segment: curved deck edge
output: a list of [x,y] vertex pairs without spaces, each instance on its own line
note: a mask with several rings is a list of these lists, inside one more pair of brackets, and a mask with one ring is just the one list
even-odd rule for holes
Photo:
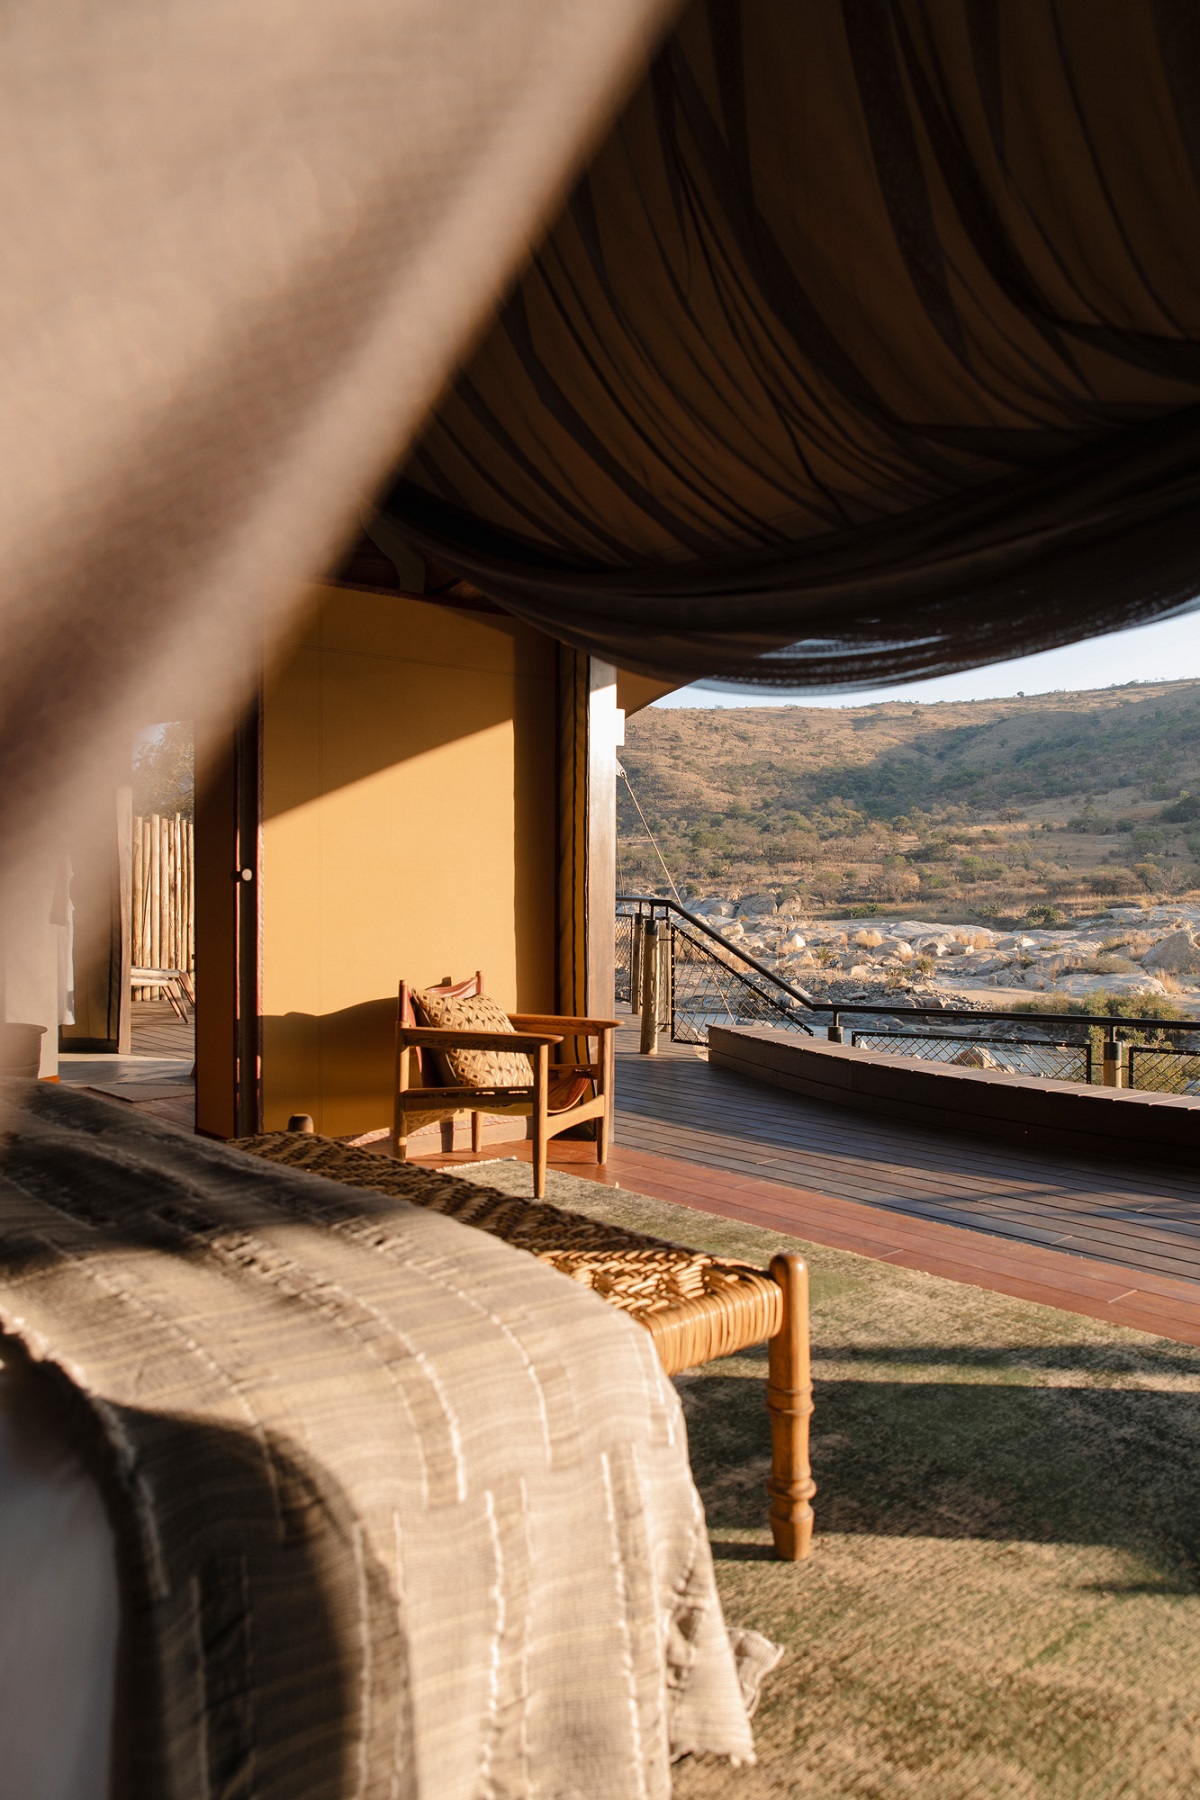
[[939,1130],[980,1136],[1093,1158],[1099,1154],[1124,1161],[1181,1164],[1194,1169],[1200,1161],[1200,1099],[1041,1080],[998,1071],[953,1068],[806,1038],[769,1027],[712,1027],[708,1028],[710,1064],[816,1100]]

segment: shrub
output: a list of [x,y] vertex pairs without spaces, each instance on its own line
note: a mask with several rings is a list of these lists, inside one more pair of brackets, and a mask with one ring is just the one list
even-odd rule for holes
[[810,891],[821,904],[829,904],[837,898],[842,886],[841,876],[835,871],[827,868],[815,870],[809,880]]
[[1165,823],[1185,823],[1200,819],[1200,795],[1194,795],[1184,790],[1174,803],[1161,809],[1157,817]]
[[896,903],[919,892],[921,883],[919,877],[913,872],[909,870],[898,872],[885,869],[872,885],[882,898]]
[[1037,904],[1030,907],[1025,916],[1026,925],[1050,927],[1064,923],[1067,916],[1056,906],[1044,904]]
[[133,770],[134,811],[141,813],[181,814],[187,818],[193,815],[195,794],[193,728],[190,721],[164,724],[135,748]]
[[1012,1010],[1023,1013],[1041,1012],[1074,1017],[1157,1018],[1167,1020],[1187,1020],[1191,1015],[1167,997],[1147,994],[1118,994],[1105,990],[1098,990],[1082,999],[1073,999],[1057,994],[1042,995],[1036,1000],[1018,1002]]
[[1138,879],[1130,869],[1118,867],[1113,869],[1094,872],[1087,877],[1086,884],[1091,891],[1097,894],[1128,895],[1138,889],[1140,884]]

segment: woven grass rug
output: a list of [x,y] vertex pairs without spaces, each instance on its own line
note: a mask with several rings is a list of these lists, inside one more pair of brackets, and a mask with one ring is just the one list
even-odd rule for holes
[[[705,1502],[726,1614],[788,1647],[754,1719],[758,1767],[736,1771],[702,1758],[676,1768],[674,1800],[760,1800],[781,1795],[826,1800],[1193,1800],[1200,1792],[1200,1350],[843,1253],[801,1244],[813,1270],[817,1543],[807,1564],[771,1561],[761,1488],[770,1464],[761,1349],[676,1377],[688,1416],[693,1468]],[[546,1197],[563,1206],[704,1249],[761,1263],[795,1240],[552,1171]],[[494,1161],[455,1173],[527,1194],[528,1165]]]

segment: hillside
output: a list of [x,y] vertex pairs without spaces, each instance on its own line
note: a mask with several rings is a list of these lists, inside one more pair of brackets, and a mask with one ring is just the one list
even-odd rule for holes
[[[954,920],[1070,917],[1115,900],[1149,903],[1200,892],[1200,682],[1184,681],[975,702],[889,703],[839,709],[797,706],[741,709],[649,709],[630,718],[622,762],[676,882],[694,893],[735,895],[764,888],[813,912],[894,913],[919,906],[923,917]],[[625,891],[666,889],[661,869],[622,782],[619,786],[620,881]]]

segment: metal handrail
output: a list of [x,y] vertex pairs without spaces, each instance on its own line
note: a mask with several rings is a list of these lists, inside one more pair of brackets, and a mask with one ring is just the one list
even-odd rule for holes
[[831,1030],[837,1028],[840,1015],[888,1015],[905,1019],[924,1018],[981,1023],[1045,1024],[1063,1029],[1102,1029],[1110,1040],[1118,1033],[1131,1030],[1200,1031],[1200,1020],[1169,1020],[1158,1018],[1095,1014],[1070,1014],[1028,1011],[959,1009],[942,1006],[921,1007],[889,1005],[885,1002],[824,1002],[796,987],[745,951],[728,942],[719,932],[671,898],[636,894],[617,894],[617,905],[647,906],[666,915],[676,913],[688,926],[708,936],[727,953],[737,956],[778,989],[809,1010],[830,1017]]
[[793,986],[750,954],[733,945],[704,921],[674,901],[652,896],[617,894],[617,904],[638,904],[676,913],[692,927],[708,936],[726,953],[736,955],[756,972],[797,1002],[811,1010],[826,1012],[828,1007],[820,1007],[807,992]]
[[1031,1021],[1053,1025],[1059,1028],[1134,1030],[1150,1029],[1200,1032],[1200,1019],[1174,1020],[1148,1017],[1144,1018],[1119,1015],[1053,1013],[1049,1012],[958,1009],[938,1007],[895,1007],[877,1003],[829,1003],[822,1011],[836,1014],[886,1014],[907,1018],[963,1019],[982,1023],[1009,1022],[1028,1025]]

